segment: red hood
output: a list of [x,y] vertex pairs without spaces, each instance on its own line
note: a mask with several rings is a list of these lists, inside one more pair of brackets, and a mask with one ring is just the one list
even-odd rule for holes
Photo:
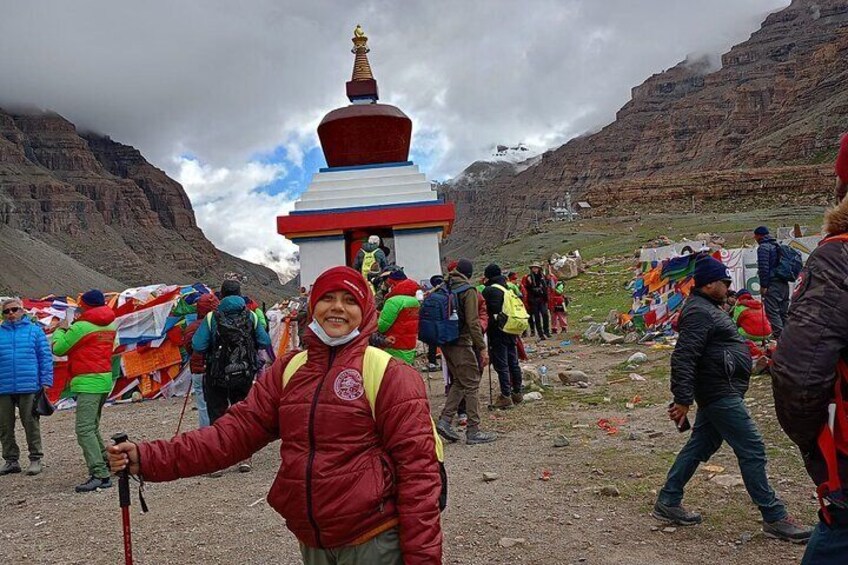
[[88,322],[98,326],[107,326],[115,321],[116,317],[114,311],[107,306],[102,306],[84,310],[80,317],[77,319]]
[[744,297],[737,300],[737,304],[745,307],[751,309],[759,310],[763,308],[763,304],[758,300],[752,297]]
[[[363,355],[368,344],[371,335],[377,331],[378,314],[376,310],[373,294],[369,291],[364,296],[363,318],[359,327],[360,335],[348,344],[338,347],[336,352],[337,356],[341,354],[359,356]],[[309,361],[312,362],[329,357],[330,348],[326,345],[307,327],[304,336],[305,346],[309,351]],[[309,323],[313,321],[311,309],[309,315]]]
[[414,297],[420,288],[418,284],[413,279],[405,279],[394,284],[387,296],[388,297],[399,295],[411,296]]
[[197,303],[197,314],[198,318],[204,318],[211,312],[217,309],[219,301],[214,294],[209,293],[201,296]]

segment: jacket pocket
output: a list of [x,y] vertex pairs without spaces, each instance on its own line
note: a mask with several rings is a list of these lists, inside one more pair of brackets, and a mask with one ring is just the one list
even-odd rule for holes
[[394,468],[393,464],[386,454],[380,454],[379,458],[382,471],[382,488],[379,493],[381,500],[384,500],[394,495],[396,488],[396,482]]

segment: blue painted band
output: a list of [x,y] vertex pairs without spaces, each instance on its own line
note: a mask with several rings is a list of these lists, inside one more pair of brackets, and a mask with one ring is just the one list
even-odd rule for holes
[[319,172],[324,173],[350,171],[382,168],[397,167],[401,167],[413,165],[413,161],[407,161],[403,162],[382,163],[372,164],[341,167],[328,167],[320,168]]
[[392,231],[396,234],[399,233],[408,234],[425,233],[438,232],[442,232],[443,228],[438,226],[423,228],[415,228],[405,229],[401,226],[402,227],[394,227]]

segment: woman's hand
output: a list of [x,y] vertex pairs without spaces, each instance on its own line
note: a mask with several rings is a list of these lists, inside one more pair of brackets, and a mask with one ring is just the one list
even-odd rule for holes
[[128,468],[130,474],[135,475],[139,474],[140,470],[140,461],[138,447],[135,443],[129,442],[125,442],[108,447],[108,461],[111,472],[117,474]]

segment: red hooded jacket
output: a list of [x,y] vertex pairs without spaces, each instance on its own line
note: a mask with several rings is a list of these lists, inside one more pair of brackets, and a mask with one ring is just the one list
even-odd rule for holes
[[[419,309],[416,301],[415,307],[406,307],[401,310],[394,322],[386,332],[386,337],[395,337],[395,342],[392,348],[403,350],[414,350],[417,345],[419,318]],[[420,287],[413,279],[406,279],[393,284],[386,297],[387,301],[395,296],[415,297]]]
[[205,374],[205,353],[199,352],[194,352],[192,348],[192,339],[198,328],[204,321],[206,316],[217,309],[219,301],[214,294],[209,293],[200,297],[197,303],[197,319],[188,326],[183,333],[182,340],[182,345],[190,354],[190,371],[194,374]]
[[266,500],[285,519],[286,525],[304,545],[313,547],[332,548],[361,543],[398,524],[404,564],[441,564],[442,538],[438,500],[441,483],[428,401],[423,381],[413,368],[395,359],[389,362],[378,396],[373,416],[365,394],[351,397],[350,388],[337,390],[340,380],[361,377],[363,357],[371,334],[375,332],[377,316],[372,295],[368,290],[359,336],[350,343],[331,349],[307,328],[305,338],[309,353],[308,360],[282,388],[282,375],[293,354],[280,358],[254,385],[246,400],[231,407],[214,425],[183,434],[172,441],[159,440],[138,445],[143,478],[156,482],[205,474],[243,460],[276,439],[280,439],[281,465]]

